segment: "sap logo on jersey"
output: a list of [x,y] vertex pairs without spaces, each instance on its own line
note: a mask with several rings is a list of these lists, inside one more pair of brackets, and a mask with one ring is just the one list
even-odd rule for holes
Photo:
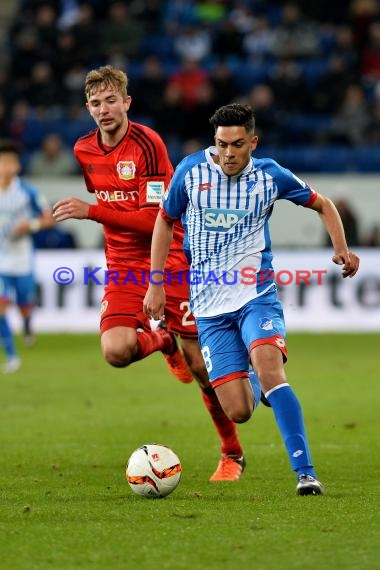
[[247,210],[234,210],[206,208],[205,212],[204,229],[210,231],[227,232],[241,220],[248,213]]

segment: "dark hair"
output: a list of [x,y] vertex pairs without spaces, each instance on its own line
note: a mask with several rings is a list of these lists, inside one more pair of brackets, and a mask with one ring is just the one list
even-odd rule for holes
[[0,154],[5,153],[12,153],[18,155],[16,156],[20,156],[21,152],[21,149],[19,144],[11,139],[0,139]]
[[209,120],[215,131],[216,131],[219,126],[244,126],[247,132],[251,132],[253,134],[255,127],[255,118],[251,106],[237,103],[233,103],[220,107]]

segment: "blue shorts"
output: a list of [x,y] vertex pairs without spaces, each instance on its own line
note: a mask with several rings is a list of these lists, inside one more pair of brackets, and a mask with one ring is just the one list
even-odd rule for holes
[[0,298],[4,298],[21,306],[33,305],[35,303],[36,289],[36,283],[33,274],[21,275],[17,276],[0,274]]
[[246,376],[249,368],[249,354],[252,349],[261,344],[272,344],[282,350],[284,361],[287,357],[285,341],[285,323],[281,304],[278,299],[277,290],[273,289],[269,292],[254,299],[236,311],[214,317],[196,318],[200,343],[210,381],[214,387],[235,378]]

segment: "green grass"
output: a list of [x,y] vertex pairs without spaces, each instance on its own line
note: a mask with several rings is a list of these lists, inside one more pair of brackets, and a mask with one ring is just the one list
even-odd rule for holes
[[[57,569],[127,570],[233,570],[249,568],[257,570],[336,570],[366,570],[379,568],[380,553],[379,496],[379,357],[380,335],[289,335],[287,373],[302,402],[315,464],[327,491],[324,497],[296,497],[294,478],[270,410],[260,406],[249,423],[239,427],[248,465],[240,483],[212,484],[207,481],[217,463],[220,446],[195,384],[183,386],[167,373],[162,356],[158,354],[125,370],[115,370],[103,363],[96,335],[41,335],[34,349],[22,349],[23,367],[19,373],[0,377],[0,509],[0,566],[2,570]],[[164,500],[148,500],[133,495],[124,479],[124,461],[135,448],[148,441],[168,444],[180,456],[184,470],[179,488]]]

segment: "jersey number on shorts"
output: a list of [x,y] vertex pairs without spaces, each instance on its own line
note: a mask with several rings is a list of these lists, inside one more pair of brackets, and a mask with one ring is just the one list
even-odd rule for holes
[[185,326],[192,326],[195,324],[195,320],[188,320],[188,318],[191,314],[190,306],[188,301],[184,301],[180,304],[180,308],[181,312],[185,310],[186,311],[183,316],[182,319],[182,325]]
[[201,351],[205,363],[206,369],[208,373],[212,371],[213,367],[211,359],[211,356],[210,351],[208,346],[207,345],[203,347]]

